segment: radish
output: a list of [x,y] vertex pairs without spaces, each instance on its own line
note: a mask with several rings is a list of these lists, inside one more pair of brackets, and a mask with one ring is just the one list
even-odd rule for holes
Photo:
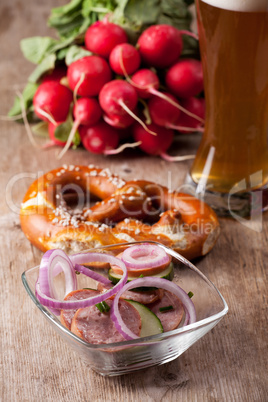
[[93,153],[99,154],[112,155],[117,154],[121,152],[126,148],[132,148],[140,145],[140,142],[132,143],[130,144],[126,143],[117,148],[119,141],[120,137],[117,130],[116,130],[103,121],[102,121],[93,126],[80,126],[79,131],[83,145],[89,151]]
[[[149,98],[148,107],[149,113],[153,123],[170,129],[170,125],[175,124],[179,118],[181,111],[170,103],[164,99],[154,96],[150,100]],[[178,102],[176,98],[172,95],[168,93],[163,93],[164,95],[173,100],[173,102]]]
[[41,83],[36,92],[33,99],[33,104],[35,113],[41,120],[48,121],[55,123],[61,121],[65,121],[69,112],[70,106],[73,99],[73,95],[71,91],[65,86],[55,81],[50,81]]
[[134,124],[133,129],[133,134],[135,141],[142,143],[139,146],[142,150],[148,154],[153,155],[159,155],[164,159],[171,162],[176,161],[181,161],[189,159],[193,159],[196,155],[190,155],[174,157],[168,155],[166,152],[172,143],[174,135],[173,130],[162,127],[153,123],[149,125],[150,129],[157,133],[157,136],[152,136],[147,133],[143,128],[143,127],[137,124]]
[[[191,115],[182,112],[164,99],[154,96],[149,100],[148,104],[148,108],[150,116],[153,122],[158,125],[180,131],[182,133],[187,133],[191,132],[196,131],[197,127],[201,131],[200,121],[196,118],[199,117],[202,122],[204,118],[204,104],[201,99],[193,98],[184,99],[180,101],[182,107],[190,113]],[[163,94],[173,100],[173,102],[178,102],[176,98],[172,95],[168,93]]]
[[88,97],[97,96],[104,84],[111,80],[112,76],[111,70],[107,62],[102,58],[98,56],[86,56],[70,64],[67,71],[67,76],[70,88],[76,94],[83,97]]
[[100,106],[97,100],[93,98],[89,98],[83,97],[85,98],[80,98],[75,102],[73,112],[74,117],[75,121],[79,121],[79,124],[88,125],[93,125],[97,123],[100,119],[102,115],[102,111]]
[[135,88],[138,94],[142,99],[146,99],[151,97],[154,95],[158,97],[171,104],[173,108],[177,108],[178,110],[190,115],[190,116],[195,117],[198,121],[203,122],[203,120],[198,116],[196,116],[181,106],[172,96],[168,96],[162,92],[158,91],[160,84],[158,77],[154,72],[149,69],[141,69],[134,74],[131,79],[129,78],[128,80]]
[[87,30],[85,36],[85,45],[87,49],[94,53],[103,57],[108,58],[113,48],[117,45],[122,43],[126,43],[128,40],[127,36],[124,30],[120,26],[113,23],[108,22],[106,19],[102,21],[98,21],[91,25]]
[[148,65],[158,68],[165,68],[170,66],[176,61],[177,61],[182,52],[183,44],[181,35],[180,31],[176,28],[172,26],[164,24],[160,25],[154,25],[146,29],[141,35],[138,40],[138,47],[143,61]]
[[[148,130],[146,126],[143,121],[139,119],[135,113],[133,112],[136,107],[138,102],[138,98],[137,91],[128,82],[121,80],[114,80],[104,85],[100,92],[99,97],[99,101],[101,106],[105,113],[109,116],[117,115],[120,116],[124,116],[128,114],[141,124],[145,130]],[[151,134],[155,135],[155,133],[149,130]]]
[[91,126],[97,123],[100,119],[102,115],[102,111],[100,106],[96,99],[92,98],[84,98],[86,97],[77,99],[74,105],[73,111],[74,119],[75,119],[67,141],[62,151],[59,153],[58,158],[59,159],[64,155],[71,145],[76,132],[78,128],[81,124]]
[[203,72],[201,62],[197,60],[191,59],[184,59],[175,64],[168,70],[165,78],[166,84],[170,91],[175,95],[181,98],[187,98],[195,96],[199,94],[203,89]]
[[[187,133],[197,131],[203,131],[204,129],[196,119],[182,112],[178,119],[175,123],[170,125],[171,128],[178,130],[182,133]],[[182,106],[190,112],[198,116],[202,119],[206,118],[205,117],[205,101],[203,98],[199,98],[191,97],[192,98],[182,99],[181,102]]]
[[136,72],[129,81],[130,82],[132,86],[134,86],[138,94],[138,96],[144,99],[150,98],[153,95],[157,95],[158,93],[158,89],[160,85],[160,82],[158,77],[156,73],[149,69],[141,69]]
[[109,62],[110,66],[115,73],[121,75],[125,76],[129,74],[133,74],[139,68],[141,61],[140,55],[137,49],[133,45],[126,43],[117,45],[110,53]]
[[[126,128],[132,125],[134,121],[135,121],[133,117],[127,114],[125,115],[108,115],[104,114],[103,118],[105,122],[114,127],[119,128]],[[136,111],[133,112],[136,114]]]
[[83,145],[87,150],[93,153],[100,154],[108,154],[110,150],[114,150],[118,146],[119,140],[119,136],[116,129],[115,129],[102,121],[93,126],[84,125],[79,127],[79,131]]

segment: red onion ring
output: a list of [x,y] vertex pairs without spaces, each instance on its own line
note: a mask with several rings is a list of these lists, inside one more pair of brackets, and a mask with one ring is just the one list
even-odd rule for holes
[[124,262],[127,268],[143,269],[148,268],[154,268],[160,266],[166,265],[170,262],[170,258],[168,254],[162,248],[155,245],[149,244],[144,244],[136,246],[132,246],[124,250],[122,254],[121,258]]
[[126,340],[138,339],[139,337],[135,334],[127,327],[122,319],[119,309],[118,303],[121,295],[126,291],[130,289],[142,286],[152,286],[164,289],[170,292],[179,297],[184,307],[188,322],[187,325],[194,323],[196,320],[196,313],[194,305],[192,301],[184,290],[177,285],[173,283],[168,280],[162,278],[148,277],[144,277],[133,280],[125,285],[121,290],[119,290],[114,299],[111,309],[111,317],[117,330],[123,335]]
[[[51,290],[49,282],[48,267],[48,262],[51,255],[55,250],[48,250],[43,256],[40,264],[39,271],[39,277],[38,279],[40,283],[40,288],[43,293],[49,295],[47,296],[52,296],[51,294]],[[57,266],[57,271],[55,268],[53,273],[54,277],[62,271],[61,266]],[[59,311],[54,309],[50,308],[51,313],[56,314],[54,315],[59,315]],[[38,296],[36,291],[36,297]]]
[[53,250],[49,258],[47,268],[48,281],[50,292],[51,298],[58,299],[58,297],[53,281],[53,275],[55,271],[55,267],[59,264],[59,265],[64,273],[65,277],[65,296],[72,291],[77,289],[77,280],[75,272],[73,268],[73,265],[69,258],[64,251],[60,250]]
[[102,275],[98,273],[93,271],[89,268],[82,265],[76,263],[74,267],[75,269],[75,271],[77,271],[105,285],[110,285],[112,284],[110,280]]
[[[43,269],[46,269],[50,275],[50,282],[52,285],[52,278],[53,270],[56,264],[61,264],[61,261],[70,261],[69,267],[70,269],[70,279],[72,275],[75,275],[75,269],[73,264],[81,262],[81,263],[98,261],[103,262],[108,262],[112,264],[119,265],[123,272],[122,278],[120,280],[115,286],[104,293],[90,298],[79,300],[59,300],[53,297],[53,291],[51,294],[51,286],[49,289],[40,285],[40,276],[38,279],[36,285],[36,295],[41,304],[49,308],[59,310],[64,309],[68,310],[71,309],[78,309],[93,305],[105,300],[121,290],[127,280],[127,270],[125,264],[119,259],[111,255],[99,253],[86,253],[72,256],[72,260],[61,250],[54,250],[47,261],[47,256],[43,262]],[[88,275],[90,270],[86,267]],[[69,289],[71,285],[67,287],[70,293]],[[46,290],[47,292],[41,291]],[[56,313],[59,314],[59,311]]]

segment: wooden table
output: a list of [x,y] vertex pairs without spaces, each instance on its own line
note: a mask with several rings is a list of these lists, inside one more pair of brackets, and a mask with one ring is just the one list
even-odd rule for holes
[[[45,172],[63,163],[82,164],[92,163],[105,167],[127,179],[134,178],[144,178],[165,184],[170,183],[173,189],[181,185],[190,166],[190,162],[172,164],[134,152],[128,152],[116,157],[93,156],[82,150],[69,152],[60,163],[55,158],[55,149],[44,151],[33,149],[29,142],[24,127],[15,123],[1,121],[1,158],[0,181],[2,190],[0,228],[1,249],[0,253],[1,303],[1,401],[8,401],[206,401],[267,401],[267,256],[267,242],[268,232],[267,215],[263,217],[263,230],[259,233],[251,230],[234,220],[221,219],[221,235],[215,247],[209,255],[196,261],[197,267],[203,271],[221,291],[229,306],[229,313],[214,329],[176,360],[168,364],[121,377],[105,378],[93,372],[83,364],[46,323],[26,293],[21,281],[21,274],[26,269],[39,263],[42,254],[27,241],[20,228],[18,211],[24,193],[37,172]],[[24,37],[50,34],[45,22],[51,8],[64,2],[50,0],[46,2],[28,0],[27,5],[19,0],[3,0],[0,7],[1,85],[1,116],[6,114],[12,102],[15,91],[22,88],[33,66],[23,59],[19,49],[19,40]],[[198,145],[199,137],[189,137],[181,140],[174,152],[181,154],[195,151]]]

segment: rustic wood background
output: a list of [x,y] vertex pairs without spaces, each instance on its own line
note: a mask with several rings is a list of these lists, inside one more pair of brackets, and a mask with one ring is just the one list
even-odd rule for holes
[[[15,123],[5,121],[1,120],[1,154],[0,183],[2,191],[1,203],[0,232],[1,334],[0,401],[199,401],[267,401],[267,242],[268,234],[267,213],[263,218],[263,231],[258,233],[233,220],[221,219],[221,236],[213,251],[206,257],[196,261],[196,265],[210,278],[223,294],[229,306],[229,313],[214,329],[176,360],[168,364],[121,377],[105,378],[95,373],[85,366],[47,324],[26,293],[21,281],[21,275],[24,270],[35,265],[40,261],[41,253],[32,247],[20,230],[18,211],[24,192],[37,172],[49,170],[63,163],[82,164],[94,163],[103,167],[108,167],[125,178],[144,178],[165,184],[170,183],[174,189],[182,184],[191,162],[172,164],[131,151],[116,157],[93,156],[83,151],[69,151],[61,163],[55,160],[55,149],[44,151],[33,149],[28,140],[24,127]],[[20,38],[38,35],[52,35],[45,23],[51,8],[64,3],[64,1],[18,0],[0,0],[0,74],[1,80],[0,115],[5,115],[12,103],[15,91],[22,88],[33,67],[23,59],[19,47]],[[188,137],[180,140],[173,152],[179,154],[195,151],[200,137]]]

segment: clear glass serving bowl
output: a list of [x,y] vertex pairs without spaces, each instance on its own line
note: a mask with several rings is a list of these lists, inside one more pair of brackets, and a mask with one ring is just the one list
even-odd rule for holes
[[[215,326],[228,311],[228,306],[221,294],[211,281],[190,262],[177,253],[161,244],[150,242],[145,243],[156,244],[172,256],[174,265],[174,282],[184,289],[187,293],[191,291],[194,295],[192,299],[196,309],[197,321],[193,324],[164,333],[140,339],[109,344],[93,345],[82,340],[61,324],[58,317],[54,316],[48,309],[40,304],[35,295],[35,284],[38,277],[39,266],[26,270],[22,275],[22,281],[30,297],[53,328],[77,353],[91,369],[103,375],[113,376],[125,374],[152,366],[167,363],[178,357],[186,350]],[[127,247],[136,244],[142,244],[142,242],[132,242],[134,243],[112,245],[85,251],[90,252],[99,252],[117,255]],[[56,281],[57,290],[64,292],[64,276],[60,274]],[[89,287],[84,275],[78,275],[78,285],[82,288]]]

